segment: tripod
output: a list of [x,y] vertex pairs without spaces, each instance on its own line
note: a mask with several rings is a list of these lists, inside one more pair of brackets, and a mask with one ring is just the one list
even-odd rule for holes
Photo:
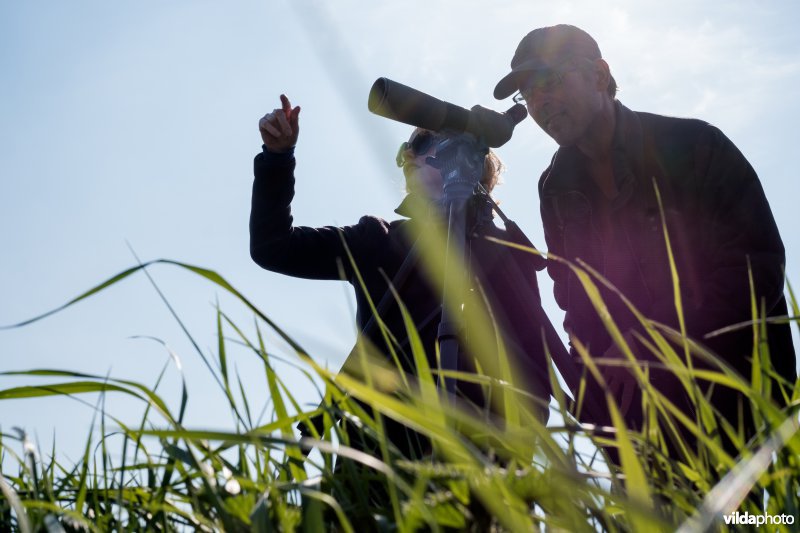
[[[447,251],[445,257],[445,277],[451,271],[452,265],[448,264],[455,256],[462,256],[465,264],[470,264],[466,246],[468,205],[472,197],[477,193],[489,198],[480,185],[480,181],[484,168],[484,160],[490,148],[468,133],[454,136],[447,136],[438,145],[435,158],[428,162],[440,170],[443,180],[443,201],[448,222],[447,239]],[[459,368],[459,321],[448,312],[448,303],[452,297],[450,285],[445,278],[442,285],[442,310],[437,339],[440,350],[441,369],[445,372],[457,372]],[[491,217],[490,204],[483,202],[475,202],[477,210],[483,207],[483,212],[475,213],[476,221]],[[456,379],[445,379],[440,373],[440,384],[444,379],[445,389],[453,396],[456,391]],[[463,295],[454,295],[457,299]]]

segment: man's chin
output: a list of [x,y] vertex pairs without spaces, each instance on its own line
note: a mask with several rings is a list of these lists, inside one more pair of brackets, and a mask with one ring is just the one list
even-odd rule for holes
[[558,138],[551,136],[553,138],[560,148],[568,148],[574,146],[576,143],[574,139],[570,139]]
[[561,147],[570,147],[576,144],[576,139],[565,132],[559,131],[547,131],[548,135]]

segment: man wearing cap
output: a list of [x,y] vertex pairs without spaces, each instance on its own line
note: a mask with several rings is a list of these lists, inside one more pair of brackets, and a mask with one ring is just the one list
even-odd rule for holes
[[[707,338],[707,333],[752,319],[751,288],[758,306],[768,317],[787,316],[783,287],[784,247],[758,177],[743,155],[719,129],[700,120],[682,119],[632,111],[616,99],[617,86],[595,40],[583,30],[568,24],[536,29],[522,39],[511,62],[512,71],[498,83],[493,94],[500,100],[518,92],[534,121],[560,145],[539,181],[540,208],[549,254],[592,268],[611,283],[646,317],[680,332],[669,250],[674,254],[683,319],[688,336],[703,343],[749,381],[753,354],[753,327],[749,327]],[[615,344],[575,273],[565,264],[552,259],[547,263],[558,305],[566,312],[564,326],[570,336],[572,358],[580,362],[576,340],[586,347],[592,358],[622,359],[622,349]],[[606,388],[590,377],[586,385],[601,399],[603,391],[610,391],[630,426],[640,428],[643,422],[640,388],[628,367],[600,365]],[[599,290],[610,315],[641,362],[658,361],[639,339],[651,340],[624,302],[612,289],[602,286]],[[788,324],[771,324],[766,327],[770,359],[776,373],[793,385],[796,376],[795,355]],[[747,431],[753,431],[748,404],[730,389],[715,388],[711,403],[735,426],[744,418]],[[650,381],[671,401],[690,414],[694,408],[686,389],[670,371],[651,367]],[[611,417],[603,410],[593,411],[589,421],[608,425]],[[773,397],[781,401],[781,387],[772,384]],[[695,357],[694,366],[704,364]]]

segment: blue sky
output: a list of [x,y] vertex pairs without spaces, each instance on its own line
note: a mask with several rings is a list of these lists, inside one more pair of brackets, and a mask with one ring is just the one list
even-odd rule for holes
[[[631,109],[701,118],[718,126],[734,141],[758,171],[786,245],[789,279],[800,285],[800,238],[794,230],[800,188],[796,174],[797,88],[800,84],[800,7],[794,1],[557,2],[505,1],[376,2],[238,1],[108,2],[82,0],[68,3],[0,2],[0,324],[14,323],[50,309],[136,262],[125,242],[129,242],[142,259],[169,258],[216,269],[320,359],[338,368],[355,336],[350,288],[342,283],[295,280],[261,270],[249,259],[247,230],[253,157],[260,148],[257,119],[277,106],[281,92],[302,108],[295,221],[302,225],[349,224],[368,213],[390,218],[401,196],[402,180],[393,156],[410,129],[367,112],[367,93],[374,79],[385,76],[463,106],[509,107],[491,96],[521,37],[535,27],[567,21],[582,27],[595,36],[621,88],[619,98]],[[205,427],[231,427],[222,396],[197,355],[144,276],[139,275],[60,314],[16,331],[0,331],[2,369],[61,368],[153,383],[168,357],[159,343],[130,337],[146,335],[163,339],[179,356],[190,388],[189,424]],[[556,147],[529,119],[499,152],[508,169],[496,194],[505,210],[541,246],[536,180]],[[215,356],[215,302],[250,331],[253,317],[223,293],[186,272],[163,266],[151,269],[155,279],[209,358]],[[54,433],[61,449],[74,459],[88,431],[92,410],[70,399],[0,403],[0,427],[23,426],[47,446]],[[266,388],[252,356],[241,350],[232,356],[254,406],[264,405]],[[134,421],[143,407],[131,401],[108,397],[108,410]],[[180,376],[173,365],[159,389],[169,401],[177,401]],[[309,385],[287,369],[284,373],[301,401],[313,401]],[[541,278],[547,309],[556,325],[561,321],[545,277]],[[18,378],[0,378],[2,389],[31,382]],[[287,352],[279,342],[270,341],[276,353]]]

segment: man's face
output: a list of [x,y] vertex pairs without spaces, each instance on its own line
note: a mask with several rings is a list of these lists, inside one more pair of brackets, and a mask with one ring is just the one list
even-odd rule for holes
[[525,100],[529,114],[539,126],[561,146],[565,147],[580,143],[587,135],[591,125],[601,109],[604,90],[599,85],[593,61],[586,59],[574,59],[560,64],[548,65],[548,68],[534,72],[521,80],[520,90]]

